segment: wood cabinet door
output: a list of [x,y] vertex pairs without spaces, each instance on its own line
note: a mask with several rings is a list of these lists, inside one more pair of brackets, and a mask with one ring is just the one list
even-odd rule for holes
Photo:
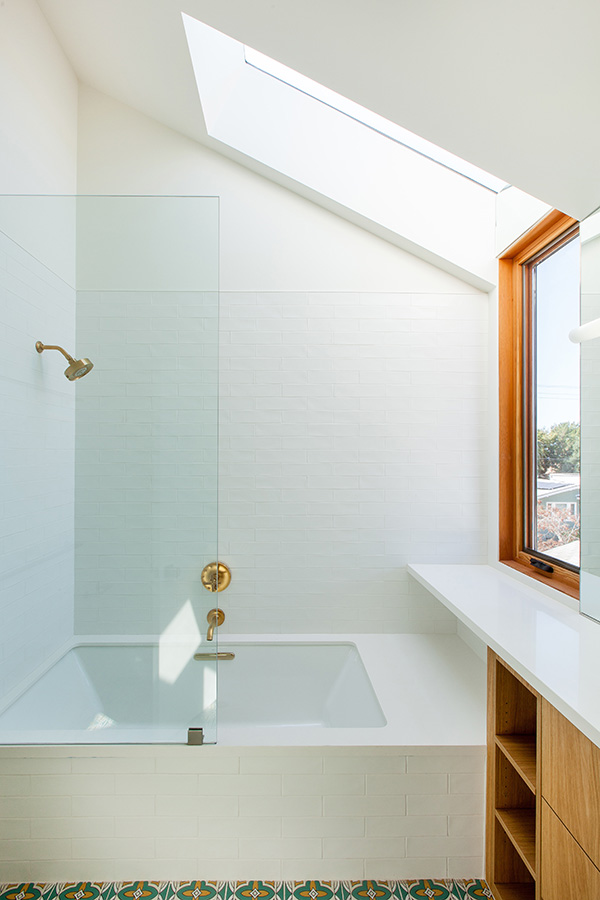
[[542,801],[541,897],[545,900],[595,900],[600,897],[600,872],[583,851],[545,801]]
[[[542,796],[595,864],[600,866],[600,750],[548,702],[543,699],[542,706]],[[596,896],[600,899],[600,890]]]

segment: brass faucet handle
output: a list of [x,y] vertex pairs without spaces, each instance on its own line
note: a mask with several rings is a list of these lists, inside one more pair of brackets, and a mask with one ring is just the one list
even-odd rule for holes
[[228,587],[231,581],[231,573],[228,567],[222,562],[214,562],[205,566],[201,574],[201,582],[206,589],[212,592],[223,591]]

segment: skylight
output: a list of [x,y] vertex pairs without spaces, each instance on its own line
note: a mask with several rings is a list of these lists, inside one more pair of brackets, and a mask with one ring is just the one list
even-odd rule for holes
[[244,50],[245,60],[247,64],[334,109],[374,131],[448,168],[496,193],[507,187],[507,183],[370,110],[271,58],[245,45]]
[[374,234],[486,291],[495,283],[496,273],[494,249],[495,205],[503,183],[399,127],[257,53],[236,40],[184,13],[183,20],[208,137],[233,151],[237,159],[284,186]]

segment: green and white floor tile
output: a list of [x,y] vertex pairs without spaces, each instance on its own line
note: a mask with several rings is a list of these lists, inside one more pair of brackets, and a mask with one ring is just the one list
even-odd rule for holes
[[386,881],[255,881],[232,882],[206,881],[172,882],[139,881],[131,882],[97,882],[42,884],[0,884],[0,900],[474,900],[478,898],[494,898],[485,881],[478,879],[456,880],[424,879],[420,880]]

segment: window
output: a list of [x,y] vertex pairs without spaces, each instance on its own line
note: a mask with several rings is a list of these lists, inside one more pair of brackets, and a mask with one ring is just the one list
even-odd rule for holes
[[551,509],[561,509],[568,510],[572,515],[577,515],[576,503],[557,502],[553,502],[549,501],[546,505],[546,508]]
[[509,250],[499,262],[500,422],[500,561],[575,596],[579,593],[579,348],[568,341],[568,332],[579,324],[579,243],[577,222],[554,210]]

